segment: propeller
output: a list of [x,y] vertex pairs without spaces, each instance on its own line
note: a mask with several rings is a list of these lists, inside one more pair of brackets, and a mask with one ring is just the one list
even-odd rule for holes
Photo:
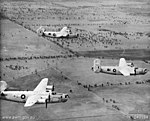
[[50,102],[50,98],[51,98],[49,93],[48,98],[49,103]]
[[54,91],[55,87],[53,83],[52,91]]
[[48,103],[46,98],[45,102],[46,106],[47,109],[47,103]]
[[49,94],[47,99],[45,99],[46,109],[49,101],[50,103],[50,94]]

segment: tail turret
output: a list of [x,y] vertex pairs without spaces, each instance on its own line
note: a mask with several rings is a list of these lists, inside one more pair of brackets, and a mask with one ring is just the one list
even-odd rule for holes
[[100,59],[95,59],[93,63],[93,65],[92,70],[96,73],[101,71]]
[[0,93],[7,89],[8,87],[7,83],[4,81],[0,81]]
[[45,29],[41,26],[38,30],[37,28],[37,33],[39,36],[43,36],[43,35],[45,31]]

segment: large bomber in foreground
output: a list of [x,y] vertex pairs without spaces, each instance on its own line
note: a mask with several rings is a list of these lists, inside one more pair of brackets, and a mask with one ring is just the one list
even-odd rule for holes
[[48,81],[48,78],[44,78],[33,91],[7,91],[7,86],[6,82],[2,81],[1,88],[1,99],[3,99],[16,102],[20,102],[25,103],[24,107],[28,107],[34,105],[35,103],[42,104],[46,104],[46,108],[47,108],[47,104],[50,103],[54,103],[65,102],[67,101],[69,96],[67,95],[69,94],[58,93],[54,92],[54,88],[53,85],[47,85]]

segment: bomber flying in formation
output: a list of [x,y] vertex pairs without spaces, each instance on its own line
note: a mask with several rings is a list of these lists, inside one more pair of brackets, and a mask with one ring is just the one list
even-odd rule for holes
[[46,104],[46,108],[47,108],[47,104],[50,103],[56,103],[65,102],[67,101],[69,96],[67,95],[69,94],[60,93],[56,93],[54,90],[54,86],[52,85],[47,85],[48,81],[48,78],[45,78],[41,80],[41,81],[33,91],[9,91],[7,90],[7,86],[6,82],[2,81],[1,84],[1,96],[0,94],[1,99],[7,100],[9,101],[20,102],[25,103],[24,107],[28,107],[34,105],[35,103],[42,104]]
[[71,32],[72,31],[67,28],[68,27],[63,27],[62,30],[55,32],[50,31],[46,31],[46,29],[45,28],[41,26],[38,30],[37,28],[37,32],[39,36],[45,36],[55,38],[74,38],[78,37],[78,34],[75,34]]
[[127,63],[125,59],[123,58],[121,58],[119,62],[119,66],[101,66],[100,59],[95,59],[94,61],[94,65],[92,66],[92,70],[96,73],[102,72],[104,73],[118,75],[122,75],[126,76],[135,75],[145,74],[149,71],[145,68],[141,68],[135,67],[133,63]]

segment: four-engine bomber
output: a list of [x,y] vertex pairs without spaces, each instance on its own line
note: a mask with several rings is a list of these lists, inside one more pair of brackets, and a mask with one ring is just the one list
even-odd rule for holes
[[46,104],[46,108],[47,108],[47,104],[50,103],[56,103],[65,102],[67,101],[69,96],[67,95],[69,94],[60,93],[56,93],[54,90],[54,86],[52,85],[47,85],[48,81],[48,78],[45,78],[41,80],[41,81],[36,88],[32,91],[7,91],[7,86],[5,82],[0,82],[2,83],[1,86],[1,99],[3,99],[11,101],[20,102],[25,103],[24,107],[28,107],[34,105],[36,103]]

